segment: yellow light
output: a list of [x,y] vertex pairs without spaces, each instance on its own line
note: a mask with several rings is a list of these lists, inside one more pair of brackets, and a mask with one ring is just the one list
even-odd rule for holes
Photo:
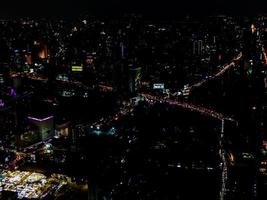
[[81,72],[83,71],[83,67],[81,66],[72,66],[72,71]]

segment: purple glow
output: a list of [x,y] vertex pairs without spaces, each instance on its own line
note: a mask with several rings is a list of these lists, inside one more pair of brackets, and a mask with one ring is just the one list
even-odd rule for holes
[[4,107],[5,105],[4,101],[1,99],[0,100],[0,107]]
[[28,115],[28,119],[40,122],[46,121],[53,118],[53,116],[50,116],[42,119],[29,116]]
[[123,43],[120,44],[121,50],[121,57],[123,60],[124,56],[124,47]]
[[10,96],[15,97],[17,96],[16,90],[13,88],[11,88],[9,94]]

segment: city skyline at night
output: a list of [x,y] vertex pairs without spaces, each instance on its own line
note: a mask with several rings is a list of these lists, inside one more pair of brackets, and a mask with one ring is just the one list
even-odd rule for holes
[[259,0],[252,2],[223,0],[151,1],[95,0],[21,1],[11,0],[3,3],[0,9],[0,200],[159,200],[189,200],[194,199],[217,200],[265,200],[267,196],[267,15],[267,3]]

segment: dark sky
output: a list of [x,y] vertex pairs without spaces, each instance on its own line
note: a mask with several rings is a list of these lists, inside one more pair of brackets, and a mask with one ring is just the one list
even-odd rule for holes
[[1,15],[8,16],[30,15],[41,16],[51,16],[55,15],[60,16],[75,16],[82,12],[92,12],[96,14],[115,14],[129,12],[137,12],[145,14],[163,15],[179,15],[192,14],[203,15],[215,13],[246,14],[250,14],[267,11],[267,4],[266,0],[256,0],[252,1],[244,0],[160,0],[162,1],[156,0],[108,0],[34,0],[10,0],[8,1],[2,0],[0,8]]

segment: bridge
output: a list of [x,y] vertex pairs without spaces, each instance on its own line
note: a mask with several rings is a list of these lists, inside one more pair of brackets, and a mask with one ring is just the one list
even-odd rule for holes
[[217,112],[213,110],[202,106],[196,105],[193,104],[188,102],[176,100],[172,100],[167,98],[155,96],[148,94],[141,94],[141,95],[147,102],[152,103],[158,102],[163,103],[167,103],[167,104],[179,107],[183,109],[185,109],[191,112],[196,112],[209,117],[219,120],[227,120],[233,122],[237,122],[234,119],[221,113]]

